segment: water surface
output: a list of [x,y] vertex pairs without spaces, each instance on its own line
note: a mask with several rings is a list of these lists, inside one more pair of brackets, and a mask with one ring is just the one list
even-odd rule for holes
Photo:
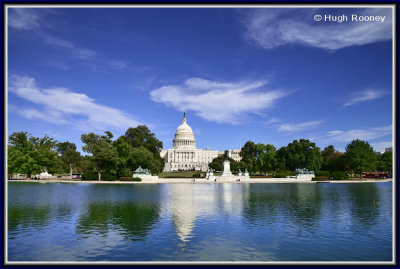
[[277,183],[261,184],[120,184],[8,183],[8,261],[15,261],[392,261],[392,182],[385,183],[313,184]]

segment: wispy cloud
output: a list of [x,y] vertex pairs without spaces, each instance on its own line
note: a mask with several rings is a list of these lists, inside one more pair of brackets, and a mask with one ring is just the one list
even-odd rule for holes
[[9,91],[28,101],[40,106],[33,109],[31,108],[26,109],[20,108],[17,113],[29,119],[44,121],[60,125],[71,125],[77,129],[82,130],[95,130],[118,129],[123,129],[128,127],[135,126],[139,124],[132,116],[120,110],[99,104],[93,99],[84,94],[77,93],[65,88],[55,88],[43,89],[37,86],[34,79],[29,77],[15,76],[10,76],[9,83]]
[[123,61],[111,60],[109,61],[108,62],[108,63],[112,68],[117,69],[122,69],[126,67],[127,65],[127,63]]
[[258,81],[250,82],[246,81],[238,82],[227,82],[213,81],[200,78],[189,78],[181,85],[170,85],[161,87],[150,92],[153,101],[165,104],[171,106],[180,111],[194,111],[197,115],[206,120],[220,123],[237,124],[241,124],[241,116],[248,113],[257,113],[268,108],[272,107],[277,100],[290,93],[279,90],[271,91],[265,89],[266,81]]
[[46,43],[54,47],[66,49],[71,52],[71,54],[77,58],[82,59],[90,59],[96,55],[97,53],[92,50],[87,49],[77,46],[72,42],[68,40],[57,37],[52,35],[46,34],[40,34],[40,35]]
[[48,64],[59,69],[66,70],[70,69],[70,66],[67,64],[63,63],[63,62],[52,59],[47,61]]
[[96,55],[97,53],[91,50],[87,49],[78,49],[74,51],[74,55],[78,58],[83,59],[90,59]]
[[355,129],[346,131],[338,130],[333,130],[328,132],[324,135],[310,138],[310,139],[320,143],[326,144],[338,142],[339,143],[348,143],[353,140],[358,139],[368,141],[384,137],[392,134],[392,125],[387,125],[389,126],[376,127],[360,129]]
[[375,151],[380,152],[384,152],[386,148],[393,147],[393,141],[383,141],[379,142],[371,143],[372,148],[373,147]]
[[343,107],[347,107],[348,106],[357,104],[361,102],[368,101],[372,100],[377,99],[385,95],[390,93],[391,92],[386,92],[370,89],[368,89],[361,92],[357,93],[353,96],[345,103],[344,102]]
[[[246,33],[246,37],[250,40],[254,41],[262,47],[268,49],[290,44],[299,44],[332,50],[335,50],[350,46],[368,44],[380,41],[390,40],[392,36],[392,8],[369,8],[357,9],[357,15],[364,16],[385,16],[385,22],[352,22],[350,21],[341,23],[320,21],[316,22],[313,18],[314,14],[327,15],[343,15],[343,13],[339,14],[335,14],[335,9],[316,9],[272,8],[259,9],[251,10],[246,14],[245,25],[247,29]],[[351,14],[354,14],[354,10],[345,11],[344,12],[351,20]]]
[[322,123],[322,121],[309,121],[311,122],[307,122],[295,124],[288,124],[288,123],[280,125],[278,129],[278,131],[283,132],[295,132],[311,128]]
[[14,28],[22,30],[27,30],[39,27],[40,23],[40,17],[38,13],[38,9],[28,8],[8,8],[8,26]]
[[53,36],[45,34],[41,34],[42,37],[45,42],[56,47],[66,48],[71,49],[75,49],[75,45],[71,42],[67,40],[63,39]]
[[68,40],[47,34],[41,34],[44,41],[48,44],[54,47],[64,49],[68,51],[74,57],[86,61],[91,68],[95,71],[112,69],[117,70],[125,68],[127,65],[126,61],[110,59],[106,56],[92,50],[80,47]]
[[[114,69],[116,70],[125,68],[127,65],[126,61],[112,59],[93,50],[82,47],[67,39],[61,38],[42,30],[37,32],[37,36],[41,38],[46,43],[52,47],[67,50],[73,57],[87,61],[91,61],[90,67],[94,66],[93,70],[104,69]],[[22,30],[37,28],[41,26],[39,22],[41,19],[38,9],[31,9],[13,8],[9,10],[9,19],[8,23],[10,27]],[[97,68],[98,66],[102,68]]]
[[277,118],[271,117],[273,118],[271,118],[264,122],[265,125],[269,125],[274,124],[279,122],[281,121]]

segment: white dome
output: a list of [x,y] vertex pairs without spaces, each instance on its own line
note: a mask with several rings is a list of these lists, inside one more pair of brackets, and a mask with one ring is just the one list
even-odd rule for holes
[[179,126],[178,127],[176,133],[191,133],[193,136],[193,132],[192,129],[186,122],[186,118],[184,118],[184,122]]
[[174,140],[173,141],[173,148],[196,148],[196,143],[192,129],[186,122],[186,117],[184,112],[184,115],[182,123],[177,129]]

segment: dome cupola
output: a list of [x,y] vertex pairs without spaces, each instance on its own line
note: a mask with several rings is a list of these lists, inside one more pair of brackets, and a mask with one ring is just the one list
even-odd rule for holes
[[173,140],[173,148],[192,149],[196,149],[196,142],[192,129],[187,123],[186,116],[184,112],[182,123],[182,124],[178,127]]

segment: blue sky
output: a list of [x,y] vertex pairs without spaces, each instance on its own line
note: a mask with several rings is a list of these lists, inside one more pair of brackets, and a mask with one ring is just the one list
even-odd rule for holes
[[[70,141],[81,147],[80,134],[91,132],[101,134],[108,129],[117,137],[138,124],[146,124],[164,144],[164,149],[171,148],[173,136],[185,110],[189,124],[194,131],[198,148],[209,147],[216,150],[238,149],[248,140],[282,147],[296,139],[306,138],[314,142],[322,149],[331,144],[342,152],[350,141],[357,138],[368,141],[378,152],[392,145],[392,8],[186,8],[9,8],[8,10],[8,133],[26,131],[35,136],[49,135],[59,141]],[[337,16],[346,15],[348,20],[341,23],[325,20],[325,15]],[[352,15],[362,18],[377,18],[385,16],[385,21],[351,21]],[[324,17],[320,22],[313,19],[316,13]]]

